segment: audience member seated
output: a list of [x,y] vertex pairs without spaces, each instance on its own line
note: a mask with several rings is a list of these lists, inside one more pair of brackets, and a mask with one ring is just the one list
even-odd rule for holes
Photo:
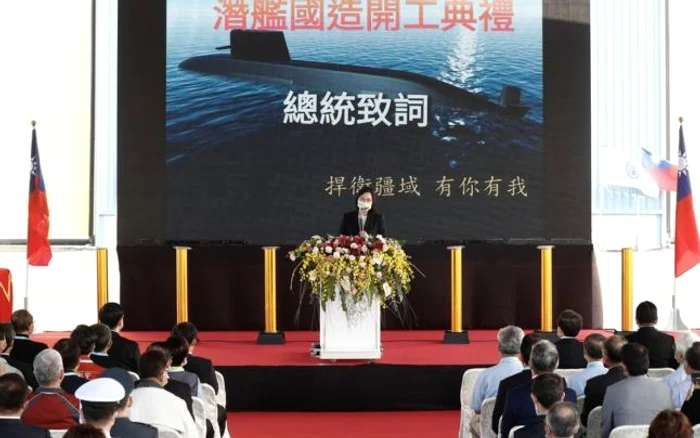
[[14,346],[10,352],[10,356],[20,361],[31,365],[39,352],[48,348],[47,344],[33,341],[29,338],[34,330],[34,320],[32,315],[26,310],[16,310],[11,317],[11,322],[15,332],[15,339]]
[[109,356],[108,352],[112,344],[112,333],[109,327],[101,323],[90,326],[95,338],[94,350],[89,357],[93,363],[105,369],[120,367],[124,368],[124,365]]
[[[2,374],[9,373],[11,373],[16,374],[20,376],[24,379],[23,375],[22,375],[21,371],[13,367],[2,357],[0,357],[0,364],[1,366],[2,364],[3,370]],[[2,347],[2,341],[0,341],[0,347]]]
[[[182,399],[186,404],[188,410],[193,417],[194,418],[192,403],[191,389],[186,383],[175,380],[168,379],[168,381],[164,387],[165,390]],[[153,350],[162,352],[166,356],[167,362],[167,368],[170,368],[172,361],[169,349],[165,342],[155,342],[148,347],[147,351],[151,351]],[[139,387],[140,382],[136,382],[136,387]]]
[[508,392],[515,387],[526,383],[530,383],[532,379],[532,374],[529,368],[529,363],[532,346],[542,339],[538,334],[528,334],[523,338],[520,349],[521,360],[525,367],[522,371],[502,380],[499,384],[493,415],[491,421],[492,429],[494,433],[498,433],[499,421],[503,413]]
[[686,350],[685,363],[685,367],[688,378],[674,386],[672,393],[682,394],[684,401],[681,410],[688,418],[693,425],[700,424],[700,391],[697,390],[700,389],[700,343],[694,343],[691,347]]
[[119,402],[125,398],[125,392],[123,387],[114,379],[97,377],[93,380],[80,387],[76,392],[76,397],[81,401],[81,412],[84,423],[90,424],[103,432],[105,438],[110,437],[110,432],[115,422],[119,406]]
[[11,323],[2,323],[0,326],[0,335],[4,340],[4,347],[0,349],[0,356],[10,366],[16,369],[21,373],[28,385],[32,388],[39,387],[34,377],[31,363],[27,363],[10,356],[15,343],[15,332]]
[[119,402],[116,420],[110,431],[112,437],[147,438],[157,438],[157,429],[148,425],[131,421],[129,417],[131,412],[132,401],[131,394],[134,389],[134,384],[133,380],[126,370],[121,368],[110,368],[101,374],[99,378],[111,378],[121,384],[125,392],[125,397]]
[[602,438],[608,438],[612,430],[618,426],[631,425],[648,425],[659,412],[672,407],[670,389],[661,382],[650,378],[646,375],[649,369],[649,353],[644,346],[634,343],[629,343],[622,348],[623,363],[628,377],[608,388],[605,395],[602,407],[602,421],[601,434]]
[[593,409],[597,407],[602,406],[605,394],[608,387],[626,378],[625,370],[623,364],[622,353],[622,349],[627,343],[627,339],[619,335],[615,335],[607,338],[604,344],[603,359],[604,363],[607,368],[606,374],[590,379],[586,384],[584,395],[585,396],[583,412],[581,414],[581,421],[583,425],[587,425],[588,416]]
[[546,373],[537,376],[532,380],[531,389],[531,396],[537,416],[537,420],[516,431],[513,435],[517,438],[540,438],[544,436],[545,432],[545,417],[552,405],[563,400],[564,396],[565,383],[563,378],[553,373]]
[[546,438],[573,438],[577,436],[580,427],[578,419],[579,415],[574,404],[566,402],[558,402],[552,406],[546,416],[545,431]]
[[190,322],[183,322],[176,325],[172,330],[172,336],[178,336],[183,338],[189,343],[189,353],[187,357],[187,362],[184,367],[186,371],[196,374],[199,378],[201,383],[210,385],[217,394],[219,390],[214,367],[211,360],[194,355],[195,348],[199,341],[197,328]]
[[648,434],[648,438],[693,438],[693,432],[691,424],[687,417],[680,412],[673,410],[664,410],[656,416],[649,427]]
[[649,354],[650,368],[664,368],[669,367],[675,369],[679,366],[674,357],[674,353],[675,343],[673,337],[654,328],[658,321],[658,316],[657,307],[648,300],[639,304],[636,309],[636,320],[639,327],[638,331],[627,336],[628,342],[641,344],[648,350]]
[[[501,421],[501,437],[507,437],[512,428],[519,425],[527,425],[533,422],[537,422],[537,414],[531,399],[531,383],[525,383],[510,390],[506,397],[506,402]],[[555,345],[548,341],[543,340],[533,346],[530,356],[530,368],[533,378],[541,374],[554,372],[557,368],[559,358]],[[576,396],[573,390],[565,388],[565,393],[564,400],[576,403]]]
[[77,372],[82,377],[90,380],[95,378],[105,370],[90,359],[90,355],[94,352],[96,336],[94,332],[89,326],[81,324],[74,329],[69,338],[80,347],[81,356]]
[[138,372],[138,362],[140,355],[140,351],[137,343],[120,335],[120,331],[124,328],[124,311],[121,305],[114,303],[107,303],[100,309],[98,317],[100,322],[108,326],[112,332],[112,345],[108,352],[109,356],[124,366],[125,368],[134,372]]
[[202,389],[200,380],[196,374],[184,370],[184,366],[187,364],[187,358],[189,350],[189,346],[186,340],[181,337],[171,336],[166,340],[165,345],[170,354],[171,362],[168,371],[169,379],[182,382],[188,385],[191,391],[191,396],[202,398]]
[[575,391],[577,397],[584,395],[586,384],[592,378],[605,374],[607,371],[603,362],[603,354],[605,338],[602,334],[591,334],[584,339],[584,357],[587,362],[587,367],[582,371],[574,375],[567,379],[567,383],[568,387]]
[[198,435],[197,429],[193,419],[187,412],[187,407],[184,401],[163,388],[168,380],[167,370],[168,360],[163,352],[156,350],[150,350],[141,356],[139,362],[139,372],[141,380],[131,395],[133,402],[130,416],[131,420],[151,425],[155,427],[166,427],[174,430],[186,437],[194,437]]
[[582,316],[575,311],[566,309],[560,314],[557,321],[557,335],[561,338],[556,344],[560,362],[558,368],[563,369],[581,369],[586,368],[587,363],[584,357],[583,348],[583,344],[576,339],[582,327],[583,321]]
[[73,427],[67,431],[63,438],[109,438],[104,435],[103,431],[89,424],[82,424]]
[[64,372],[64,377],[60,387],[67,393],[74,395],[77,389],[85,383],[89,381],[88,380],[80,376],[77,371],[80,361],[80,347],[68,338],[57,341],[53,348],[61,355]]
[[60,386],[64,376],[64,372],[61,355],[53,349],[45,349],[38,354],[33,362],[34,374],[40,386],[29,395],[26,407],[21,419],[26,424],[41,427],[47,429],[67,429],[79,422],[79,402],[74,396],[63,391]]
[[47,430],[40,428],[26,425],[21,421],[21,417],[28,394],[28,388],[26,383],[23,378],[15,374],[5,374],[0,377],[0,437],[7,438],[50,438],[50,434]]
[[700,336],[690,331],[686,331],[681,334],[675,342],[675,359],[680,365],[675,371],[664,378],[663,381],[672,391],[672,401],[675,408],[680,409],[684,403],[689,390],[692,384],[690,377],[685,370],[686,366],[685,356],[688,349],[696,342],[700,342]]

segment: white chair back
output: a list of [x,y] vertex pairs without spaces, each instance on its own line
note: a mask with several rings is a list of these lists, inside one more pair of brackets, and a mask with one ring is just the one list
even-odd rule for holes
[[584,369],[556,369],[554,372],[564,378],[567,379],[576,374],[580,373]]
[[648,377],[658,380],[662,379],[668,375],[673,373],[675,371],[671,368],[650,368],[647,373]]
[[621,426],[614,428],[610,434],[609,438],[647,438],[649,426],[647,425],[630,425],[626,426]]
[[598,406],[591,411],[588,418],[587,425],[587,438],[601,438],[602,416],[602,407]]
[[583,412],[584,405],[585,401],[585,396],[579,396],[577,399],[577,404],[576,402],[577,409],[579,413]]
[[205,410],[206,418],[211,422],[214,432],[214,437],[221,437],[220,429],[218,422],[218,411],[216,401],[216,397],[215,392],[212,386],[208,384],[202,384],[202,396],[205,406]]
[[693,426],[693,437],[696,438],[700,438],[700,424]]
[[226,408],[226,389],[225,380],[223,376],[219,371],[215,371],[216,378],[218,387],[218,391],[216,395],[217,400],[217,404]]
[[482,420],[480,424],[481,434],[481,438],[497,438],[497,434],[493,432],[491,427],[493,414],[495,406],[496,400],[495,396],[487,399],[482,403],[481,410],[481,418]]
[[460,393],[461,407],[460,432],[459,438],[471,438],[470,425],[474,412],[470,407],[471,397],[475,383],[479,375],[483,372],[484,368],[473,368],[466,371],[463,376]]
[[67,430],[49,430],[49,432],[51,436],[51,438],[62,438],[67,432]]
[[206,434],[206,414],[204,401],[197,397],[192,397],[192,404],[195,423],[198,430],[200,438],[205,438]]
[[129,374],[133,381],[136,382],[139,380],[140,380],[140,376],[136,373],[132,371],[128,371]]
[[512,428],[509,433],[509,437],[507,438],[514,438],[514,435],[516,431],[523,428],[524,427],[523,425],[519,425]]

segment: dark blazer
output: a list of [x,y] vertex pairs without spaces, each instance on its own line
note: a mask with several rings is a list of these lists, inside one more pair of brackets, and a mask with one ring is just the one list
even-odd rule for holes
[[105,369],[115,368],[119,368],[126,369],[125,365],[120,362],[109,356],[105,356],[99,355],[93,353],[89,355],[90,360],[95,364]]
[[201,383],[211,385],[217,394],[219,390],[214,368],[211,360],[204,358],[191,355],[187,355],[187,365],[184,367],[186,371],[196,374],[199,378]]
[[118,332],[112,331],[112,345],[108,353],[111,358],[120,363],[129,370],[138,373],[138,361],[140,357],[140,352],[138,344],[134,341],[122,337]]
[[530,369],[525,369],[519,373],[505,379],[500,382],[496,399],[492,420],[492,429],[494,433],[498,433],[498,429],[499,421],[504,411],[506,401],[506,397],[509,391],[514,388],[523,384],[530,383],[532,378],[532,373]]
[[531,423],[518,430],[514,433],[514,438],[541,438],[545,437],[545,416],[541,415],[537,417],[537,421]]
[[627,336],[628,343],[638,343],[644,346],[649,350],[650,368],[663,368],[667,367],[675,369],[679,366],[674,357],[675,353],[675,342],[673,337],[660,331],[653,327],[641,327],[638,331]]
[[143,424],[144,423],[133,422],[128,418],[118,417],[110,431],[111,438],[158,438],[158,433],[157,429],[149,425]]
[[700,424],[700,391],[696,390],[693,393],[693,394],[689,400],[685,401],[681,409],[681,411],[690,421],[692,425]]
[[24,425],[20,419],[0,419],[0,437],[7,438],[50,438],[51,436],[48,430],[32,426]]
[[[538,421],[538,416],[531,398],[531,383],[526,383],[510,390],[507,395],[501,425],[501,437],[508,437],[510,430],[517,425],[526,425]],[[577,400],[576,394],[574,390],[566,388],[564,400],[575,404]]]
[[587,381],[584,392],[585,398],[583,410],[581,414],[581,421],[583,425],[587,425],[588,416],[593,409],[597,407],[602,406],[606,391],[608,387],[626,378],[623,366],[618,366],[609,369],[607,373],[590,379]]
[[46,344],[30,340],[28,336],[24,335],[16,335],[14,345],[9,356],[13,358],[28,364],[33,367],[34,360],[38,353],[49,347]]
[[[384,216],[371,210],[368,213],[363,229],[371,236],[381,235],[386,236],[386,229]],[[339,231],[340,236],[341,235],[355,236],[360,234],[358,215],[358,211],[355,210],[344,214]]]
[[61,388],[66,392],[72,395],[74,395],[77,389],[84,384],[88,382],[88,380],[84,378],[77,375],[66,375],[61,383]]
[[38,383],[33,373],[32,365],[26,363],[22,361],[12,357],[7,354],[1,354],[2,358],[6,360],[9,365],[19,370],[22,374],[27,384],[32,387],[32,389],[38,388]]
[[555,344],[559,355],[559,369],[582,369],[587,367],[587,362],[583,355],[583,343],[574,338],[562,338]]

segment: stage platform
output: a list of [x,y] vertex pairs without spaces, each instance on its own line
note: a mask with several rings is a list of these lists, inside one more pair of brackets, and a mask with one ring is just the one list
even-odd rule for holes
[[[287,343],[283,345],[256,345],[257,332],[201,332],[196,354],[212,359],[216,368],[225,376],[227,393],[227,411],[372,411],[451,410],[460,408],[459,390],[463,373],[470,368],[491,366],[499,360],[495,330],[470,330],[471,343],[467,345],[447,345],[442,343],[443,331],[382,331],[383,358],[372,363],[365,361],[329,361],[312,358],[309,353],[311,344],[318,341],[318,332],[286,332]],[[151,342],[163,340],[168,336],[168,332],[124,332],[125,337],[138,341],[143,351]],[[32,337],[51,346],[67,333],[44,333]],[[582,338],[591,332],[581,332]]]

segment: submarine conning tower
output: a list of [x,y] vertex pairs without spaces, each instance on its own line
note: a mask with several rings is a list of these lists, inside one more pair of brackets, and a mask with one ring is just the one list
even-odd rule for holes
[[232,30],[230,33],[230,51],[231,57],[235,59],[255,61],[282,62],[292,61],[283,31],[247,30]]

